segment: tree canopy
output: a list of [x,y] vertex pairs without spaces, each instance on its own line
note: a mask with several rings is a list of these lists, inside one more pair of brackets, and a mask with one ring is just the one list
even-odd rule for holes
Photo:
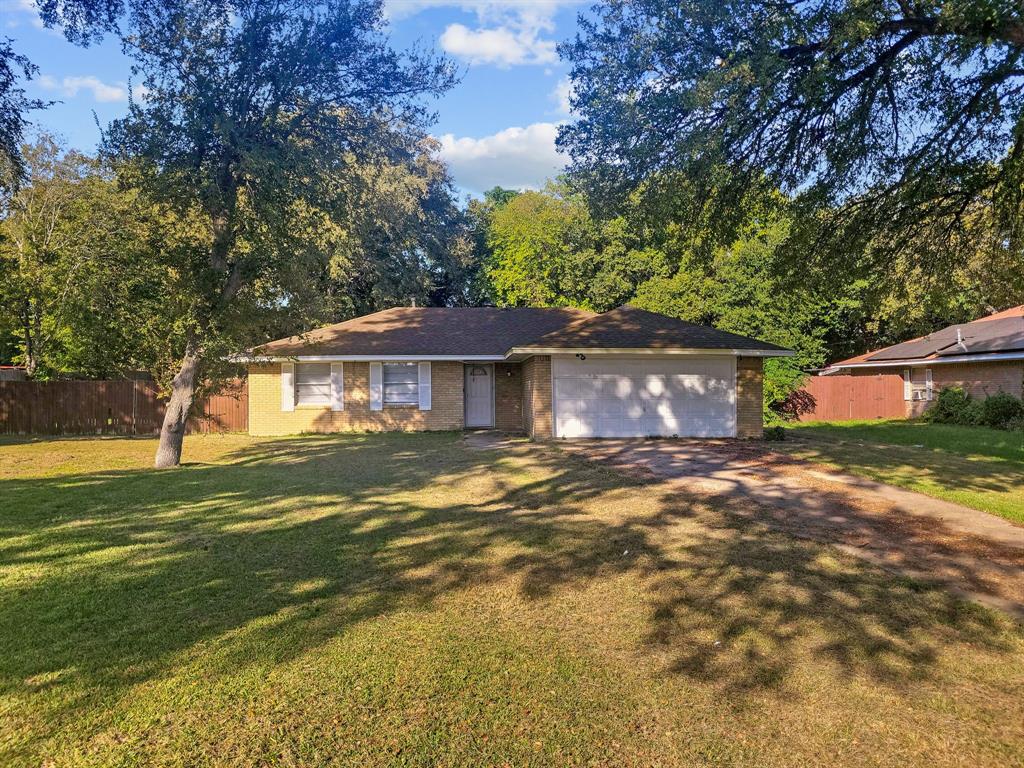
[[131,5],[122,37],[147,90],[146,100],[131,102],[128,115],[112,124],[103,142],[106,154],[133,172],[132,181],[151,199],[181,217],[196,217],[203,232],[174,272],[183,304],[178,323],[182,341],[158,454],[158,466],[179,462],[181,439],[198,377],[229,353],[259,340],[260,317],[283,305],[300,315],[309,277],[350,263],[358,233],[351,231],[352,216],[377,178],[358,173],[359,166],[413,166],[421,154],[422,130],[430,116],[419,97],[444,92],[456,79],[451,64],[414,51],[401,55],[390,49],[382,31],[382,8],[377,0],[336,0],[314,4],[291,0],[175,0]]
[[[655,176],[678,172],[700,191],[719,188],[723,211],[736,204],[748,184],[762,176],[806,207],[797,224],[815,231],[818,246],[823,233],[854,252],[873,240],[875,250],[918,252],[938,272],[947,266],[948,246],[982,207],[991,207],[1005,234],[1018,241],[1024,144],[1024,14],[1019,3],[953,0],[860,2],[856,0],[727,0],[611,0],[596,7],[594,19],[581,19],[581,33],[561,51],[572,63],[573,106],[580,118],[562,127],[559,142],[571,154],[575,173],[587,178],[596,196],[616,199]],[[932,246],[925,254],[919,246],[926,232]]]

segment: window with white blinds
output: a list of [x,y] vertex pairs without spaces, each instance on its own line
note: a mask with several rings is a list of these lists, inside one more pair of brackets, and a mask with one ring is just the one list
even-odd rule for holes
[[303,363],[295,365],[295,388],[296,404],[300,406],[309,405],[331,405],[331,363]]
[[417,363],[384,363],[382,367],[383,403],[397,405],[417,405],[419,401],[419,372]]

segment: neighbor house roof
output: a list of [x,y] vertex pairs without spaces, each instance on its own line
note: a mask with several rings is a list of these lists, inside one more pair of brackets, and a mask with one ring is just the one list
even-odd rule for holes
[[857,367],[888,366],[906,363],[915,364],[941,362],[983,361],[987,356],[1024,356],[1024,304],[998,313],[983,317],[969,323],[951,325],[927,335],[881,349],[869,352],[832,364],[829,370]]
[[697,349],[743,351],[768,355],[790,355],[783,347],[626,306],[601,314],[571,308],[393,308],[265,344],[252,351],[256,357],[318,357],[397,358],[434,357],[504,359],[512,355],[536,354],[543,350],[690,350]]

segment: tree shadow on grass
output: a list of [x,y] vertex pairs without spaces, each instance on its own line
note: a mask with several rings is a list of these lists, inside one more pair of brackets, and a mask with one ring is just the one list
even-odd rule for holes
[[[0,578],[7,580],[0,602],[0,694],[17,696],[72,683],[101,697],[122,695],[131,685],[173,674],[181,654],[202,645],[201,662],[211,681],[253,665],[280,664],[343,635],[359,623],[400,610],[430,610],[440,597],[514,578],[525,600],[557,600],[560,590],[630,573],[640,580],[649,603],[644,652],[666,654],[668,671],[720,683],[732,689],[779,688],[806,649],[854,673],[895,685],[927,677],[944,645],[970,642],[999,651],[1008,648],[1002,619],[939,591],[901,583],[865,565],[834,560],[823,547],[764,529],[725,499],[710,505],[552,449],[525,444],[496,451],[468,449],[457,435],[319,436],[263,442],[236,453],[227,464],[190,466],[174,472],[130,470],[0,482]],[[62,715],[98,705],[95,697],[67,698]]]
[[[875,443],[854,439],[838,439],[824,432],[814,432],[813,426],[797,430],[789,444],[777,446],[779,450],[798,452],[811,460],[846,468],[858,472],[894,477],[909,473],[948,492],[1024,493],[1024,462],[1005,459],[996,454],[984,457],[962,455],[945,450],[917,445]],[[992,430],[994,439],[1005,440],[1006,433]],[[879,433],[879,440],[884,441],[884,433]]]

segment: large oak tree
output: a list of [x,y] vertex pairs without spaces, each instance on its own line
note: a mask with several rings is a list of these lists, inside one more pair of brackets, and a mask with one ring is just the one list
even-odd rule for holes
[[[579,119],[563,127],[559,143],[571,153],[577,177],[587,179],[591,191],[613,199],[649,180],[683,178],[720,202],[724,211],[737,205],[747,185],[761,178],[795,196],[806,212],[798,223],[833,237],[803,252],[829,254],[836,247],[891,253],[911,247],[928,258],[957,253],[952,248],[965,226],[987,216],[1012,243],[1019,243],[1024,164],[1024,12],[1020,3],[988,0],[609,0],[583,21],[580,34],[561,51],[572,62],[573,100]],[[925,235],[934,246],[929,253],[917,248]],[[947,266],[937,259],[929,267],[939,275]]]
[[182,440],[197,384],[243,341],[257,342],[261,312],[300,311],[306,285],[336,256],[346,257],[354,234],[346,225],[346,214],[363,199],[356,167],[415,162],[422,149],[421,129],[429,117],[420,97],[442,92],[455,82],[451,64],[414,51],[402,56],[390,49],[382,32],[382,8],[378,0],[329,0],[320,4],[294,0],[173,0],[161,3],[131,3],[121,32],[145,88],[145,99],[132,102],[128,116],[113,123],[104,141],[105,150],[121,163],[135,167],[134,181],[155,201],[203,223],[201,236],[175,272],[181,298],[174,331],[182,338],[156,458],[158,468],[179,463]]

